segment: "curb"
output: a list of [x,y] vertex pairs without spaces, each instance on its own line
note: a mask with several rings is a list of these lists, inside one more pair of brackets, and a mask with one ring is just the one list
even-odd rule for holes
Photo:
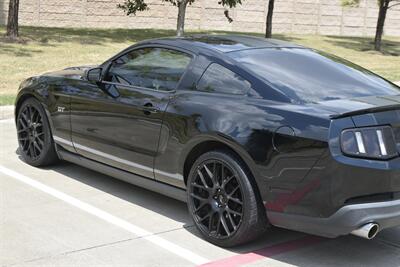
[[12,105],[8,105],[6,106],[0,106],[0,120],[10,119],[14,117],[14,106]]

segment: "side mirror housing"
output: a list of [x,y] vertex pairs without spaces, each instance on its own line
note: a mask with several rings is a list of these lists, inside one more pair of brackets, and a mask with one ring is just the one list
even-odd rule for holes
[[102,68],[92,68],[87,71],[86,76],[87,80],[91,82],[101,82]]

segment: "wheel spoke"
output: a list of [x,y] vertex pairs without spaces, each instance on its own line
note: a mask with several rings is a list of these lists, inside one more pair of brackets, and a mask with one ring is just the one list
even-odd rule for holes
[[231,213],[227,212],[228,217],[231,224],[235,232],[236,228],[237,230],[236,225],[231,215]]
[[191,196],[196,199],[200,201],[201,202],[205,202],[209,199],[198,196],[193,193],[191,193]]
[[208,212],[205,216],[201,217],[199,217],[201,222],[202,221],[203,221],[211,216],[210,212],[209,214]]
[[37,142],[34,141],[33,143],[35,148],[36,148],[39,153],[37,154],[40,154],[42,149],[41,149],[37,143]]
[[211,211],[211,212],[208,225],[209,232],[211,233],[212,229],[212,225],[214,214],[215,213]]
[[221,175],[220,180],[221,178],[220,184],[223,189],[223,186],[222,186],[225,179],[225,170],[224,172],[225,168],[223,164],[221,167]]
[[220,221],[225,231],[229,236],[231,232],[232,231],[230,231],[224,216],[223,215],[222,213],[220,216]]
[[36,139],[36,140],[38,143],[39,144],[42,146],[44,145],[43,139],[42,141],[38,136]]
[[206,204],[207,206],[207,203],[201,203],[195,210],[194,212],[196,213],[202,209]]
[[201,190],[206,190],[207,192],[207,188],[201,185],[194,183],[192,183],[192,186],[198,188],[203,189]]
[[21,113],[21,117],[24,121],[25,119],[25,123],[28,123],[29,119],[28,119],[26,114],[24,113],[27,111],[25,111]]
[[216,235],[220,235],[220,229],[221,221],[221,217],[222,216],[218,215],[216,227],[216,232],[215,230],[216,234]]
[[197,172],[199,176],[201,181],[206,189],[207,189],[209,188],[207,183],[206,182],[204,177],[201,171],[201,170],[198,169]]
[[38,155],[37,150],[34,144],[34,141],[32,144],[33,150],[33,154],[35,159]]
[[228,194],[228,197],[230,197],[241,187],[238,185],[231,191],[232,192]]
[[32,123],[36,121],[35,118],[36,114],[36,110],[31,108],[31,119]]
[[35,157],[34,151],[34,147],[31,141],[29,143],[29,150],[31,157]]
[[218,178],[217,168],[217,164],[215,161],[213,164],[213,179],[216,185],[220,186],[220,182]]
[[33,122],[33,114],[32,107],[30,106],[28,106],[29,112],[30,121]]
[[28,129],[28,127],[24,127],[24,128],[18,130],[17,133],[19,134],[27,131]]
[[38,110],[35,109],[33,115],[33,120],[35,123],[36,125],[40,120],[40,115],[38,111]]
[[204,169],[206,170],[207,174],[210,178],[213,183],[214,188],[215,186],[219,186],[220,185],[218,179],[216,171],[216,162],[213,162],[213,171],[212,171],[208,168],[206,164],[204,164]]
[[214,183],[214,175],[213,174],[209,169],[205,163],[204,168],[206,170],[207,174],[211,179]]
[[231,181],[232,181],[233,178],[235,178],[235,176],[231,176],[223,180],[221,187],[224,188],[225,188],[226,185]]
[[18,121],[23,127],[23,128],[27,128],[28,127],[27,122],[28,121],[24,121],[23,117],[20,117]]
[[28,123],[30,120],[30,116],[31,118],[30,113],[30,108],[31,107],[27,106],[25,112],[26,117],[25,115],[25,117]]
[[228,196],[228,200],[229,200],[241,205],[243,204],[242,201],[241,201],[237,198],[232,197]]
[[226,209],[227,212],[238,216],[242,216],[243,215],[239,212],[233,210],[229,208]]

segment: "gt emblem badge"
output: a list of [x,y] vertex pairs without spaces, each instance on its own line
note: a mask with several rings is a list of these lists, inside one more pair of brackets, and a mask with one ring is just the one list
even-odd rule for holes
[[66,107],[57,107],[57,111],[60,112],[64,112],[65,108]]

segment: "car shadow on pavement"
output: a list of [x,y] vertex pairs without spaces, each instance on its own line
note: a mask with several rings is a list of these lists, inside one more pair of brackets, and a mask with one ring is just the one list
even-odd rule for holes
[[48,169],[55,171],[75,180],[124,200],[167,217],[173,220],[183,223],[185,227],[194,226],[187,212],[186,204],[179,201],[131,184],[77,165],[65,162],[61,162],[56,165],[48,167]]
[[[349,266],[387,266],[400,267],[400,227],[383,231],[373,240],[368,240],[349,235],[333,239],[321,238],[275,227],[271,227],[265,234],[255,241],[245,245],[227,249],[232,252],[237,253],[237,257],[252,255],[253,262],[247,262],[252,266],[262,266],[271,265],[271,261],[300,266],[336,266],[340,265]],[[183,223],[183,228],[200,239],[202,237],[195,227],[187,211],[186,204],[162,195],[113,178],[83,167],[65,162],[61,162],[43,169],[57,172],[70,178],[123,200],[165,216],[177,222]]]

